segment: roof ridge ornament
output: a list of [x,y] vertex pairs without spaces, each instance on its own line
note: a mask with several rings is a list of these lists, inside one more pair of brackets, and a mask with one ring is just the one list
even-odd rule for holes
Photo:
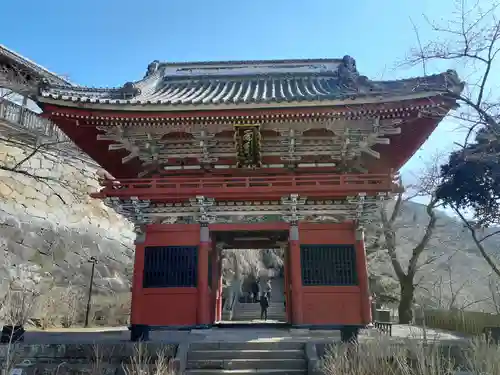
[[141,91],[140,89],[135,86],[133,82],[126,82],[119,90],[119,91],[123,97],[123,99],[130,99],[138,95],[140,95]]
[[361,87],[365,87],[371,89],[375,87],[374,83],[366,76],[360,74],[357,68],[355,59],[349,55],[345,55],[342,59],[342,61],[337,69],[338,85],[340,87],[351,89],[359,91]]
[[452,92],[458,95],[464,90],[465,86],[465,82],[460,80],[459,76],[456,70],[452,69],[449,69],[444,73],[445,81],[446,88]]
[[160,66],[160,62],[159,60],[155,60],[148,64],[147,71],[144,77],[145,78],[146,78],[156,73],[158,70]]

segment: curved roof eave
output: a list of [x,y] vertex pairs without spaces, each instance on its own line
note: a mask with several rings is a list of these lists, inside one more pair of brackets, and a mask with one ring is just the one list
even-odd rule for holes
[[231,110],[273,109],[292,108],[336,107],[345,106],[375,105],[385,103],[391,103],[432,98],[443,96],[443,92],[435,91],[430,92],[417,92],[405,95],[381,96],[367,97],[337,100],[274,102],[264,103],[239,103],[217,104],[200,104],[196,105],[190,104],[183,105],[155,104],[131,104],[109,103],[98,103],[80,102],[54,99],[49,97],[39,97],[39,103],[83,110],[127,112],[156,112],[169,112],[173,113],[180,112],[212,111]]

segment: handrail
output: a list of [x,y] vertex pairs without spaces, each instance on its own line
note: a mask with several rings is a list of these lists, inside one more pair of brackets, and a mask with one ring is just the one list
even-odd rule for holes
[[104,186],[112,186],[119,182],[121,185],[136,184],[156,184],[189,183],[194,183],[198,182],[203,183],[241,182],[270,182],[274,181],[278,182],[282,181],[284,182],[295,181],[299,182],[304,181],[315,181],[319,182],[324,181],[349,182],[383,180],[393,180],[392,174],[315,174],[313,175],[303,175],[265,176],[245,176],[241,177],[237,176],[223,177],[183,177],[179,176],[171,177],[145,178],[134,178],[114,180],[108,180],[104,182]]
[[193,192],[199,193],[208,192],[228,193],[238,191],[242,192],[266,189],[278,192],[292,190],[297,192],[304,191],[323,191],[348,190],[389,192],[395,189],[392,175],[388,174],[333,175],[286,176],[259,176],[237,177],[184,177],[112,180],[101,181],[102,190],[94,196],[112,196],[132,194],[174,194]]
[[39,114],[28,108],[24,107],[5,99],[0,99],[0,118],[7,121],[23,130],[40,136],[44,136],[58,142],[67,142],[71,141],[53,122],[38,115]]

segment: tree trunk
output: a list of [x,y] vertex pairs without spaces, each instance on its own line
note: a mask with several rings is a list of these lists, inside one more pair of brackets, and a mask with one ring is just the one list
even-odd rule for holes
[[398,316],[399,324],[410,324],[413,319],[413,312],[412,308],[413,306],[414,292],[415,290],[413,285],[412,278],[407,280],[400,280],[401,294],[400,300],[398,308]]

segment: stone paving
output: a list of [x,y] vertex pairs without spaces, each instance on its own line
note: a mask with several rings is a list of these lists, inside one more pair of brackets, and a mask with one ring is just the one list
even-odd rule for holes
[[[154,331],[150,332],[150,340],[154,342],[163,342],[167,343],[225,341],[231,342],[262,341],[340,341],[340,331],[279,328],[250,328],[217,328],[186,331],[176,330]],[[111,328],[65,329],[45,331],[27,331],[25,337],[25,344],[106,343],[126,342],[130,340],[130,333],[126,327]],[[403,339],[427,340],[448,342],[460,340],[465,341],[465,337],[454,333],[431,329],[424,330],[419,327],[400,325],[392,325],[392,336],[394,340]],[[382,336],[374,328],[361,331],[360,340],[368,340]]]

